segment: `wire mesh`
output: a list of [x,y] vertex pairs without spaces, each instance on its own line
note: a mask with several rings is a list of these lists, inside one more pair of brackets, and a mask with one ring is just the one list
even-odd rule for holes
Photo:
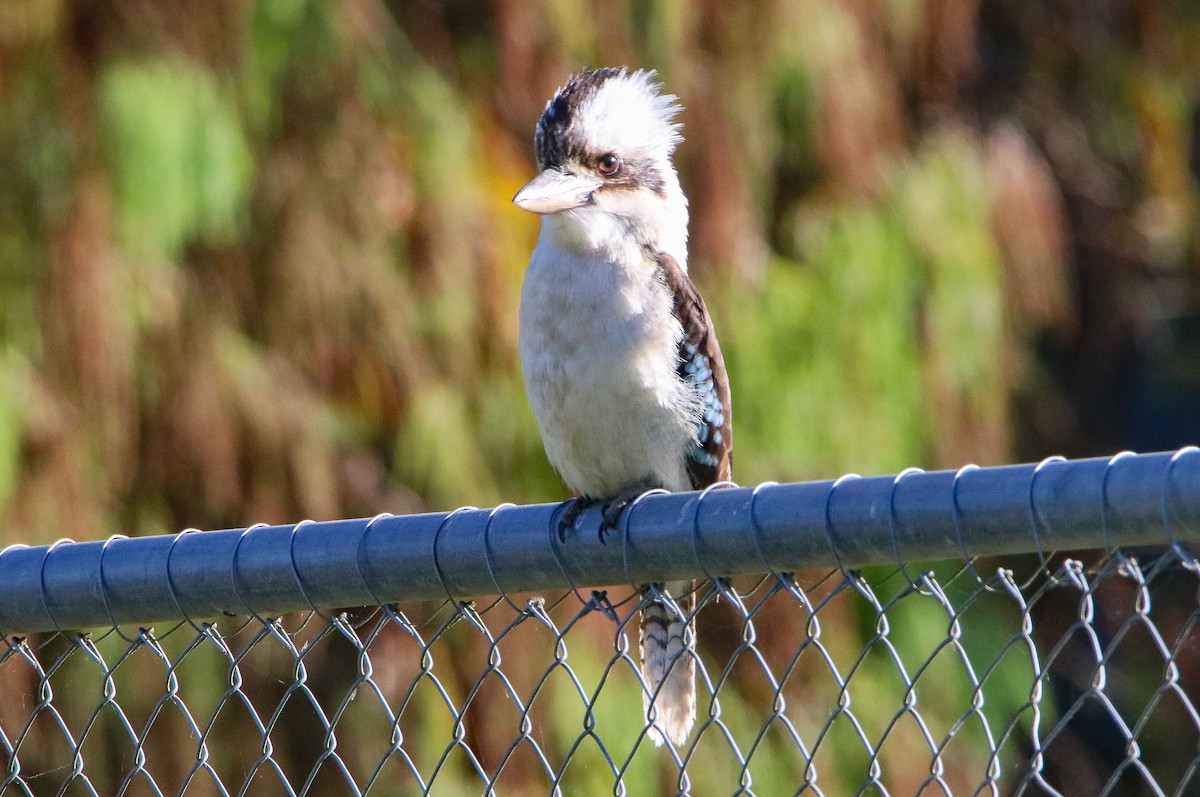
[[[661,495],[639,499],[605,541],[587,524],[560,538],[554,504],[342,521],[3,549],[0,558],[0,744],[5,760],[0,795],[55,795],[864,794],[1200,795],[1200,717],[1195,708],[1200,662],[1196,625],[1200,567],[1186,544],[1200,538],[1200,448],[1175,452],[926,473]],[[673,612],[694,604],[698,682],[699,718],[683,744],[655,747],[643,714],[637,647],[639,612],[659,591],[648,581],[701,578],[693,600],[668,600]],[[1053,551],[1099,546],[1104,553],[1062,555]],[[455,596],[490,593],[496,597],[463,602]]]
[[685,746],[654,748],[642,714],[637,659],[637,612],[645,593],[629,587],[569,590],[546,597],[514,593],[476,602],[436,601],[104,631],[95,634],[47,633],[7,638],[0,663],[0,743],[6,764],[0,794],[256,795],[665,794],[1159,795],[1200,793],[1196,692],[1200,670],[1197,560],[1181,545],[1072,557],[1052,555],[970,560],[953,565],[888,567],[710,580],[697,587],[699,719]]

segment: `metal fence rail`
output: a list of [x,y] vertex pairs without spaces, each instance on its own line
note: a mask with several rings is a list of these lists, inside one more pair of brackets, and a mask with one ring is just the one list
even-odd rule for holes
[[[481,510],[5,549],[0,557],[0,746],[5,764],[0,794],[735,794],[1200,794],[1198,565],[1187,544],[1200,538],[1200,449],[1018,466],[645,496],[602,543],[595,513],[559,540],[556,505]],[[680,577],[707,579],[697,590],[699,721],[685,746],[654,749],[645,732],[636,659],[639,584]],[[1082,557],[1055,551],[1100,549]]]

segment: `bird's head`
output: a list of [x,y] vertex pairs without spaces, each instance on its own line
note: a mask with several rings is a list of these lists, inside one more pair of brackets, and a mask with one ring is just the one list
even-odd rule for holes
[[635,236],[641,244],[671,253],[681,265],[686,263],[687,204],[670,157],[682,139],[675,118],[680,109],[676,96],[663,94],[653,72],[606,68],[582,71],[573,75],[549,102],[535,130],[535,149],[541,173],[519,190],[513,201],[519,207],[562,222],[565,234],[583,245],[602,243],[604,235]]

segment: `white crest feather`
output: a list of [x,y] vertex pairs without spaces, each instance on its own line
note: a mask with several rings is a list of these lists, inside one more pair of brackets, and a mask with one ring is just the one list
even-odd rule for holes
[[605,81],[580,105],[578,129],[582,131],[591,150],[598,151],[610,150],[632,156],[667,159],[682,140],[680,133],[683,125],[675,120],[682,108],[676,95],[661,93],[662,84],[656,81],[656,71],[637,70],[631,73],[622,68],[620,74]]

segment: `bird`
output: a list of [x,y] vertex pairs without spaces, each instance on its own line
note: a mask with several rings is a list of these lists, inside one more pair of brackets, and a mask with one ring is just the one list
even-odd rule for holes
[[[602,508],[601,540],[635,498],[651,489],[688,492],[731,479],[732,417],[728,375],[710,315],[688,272],[688,204],[671,158],[682,140],[678,97],[665,93],[654,71],[607,67],[576,72],[552,95],[535,127],[534,146],[539,173],[515,194],[514,205],[541,216],[539,235],[524,276],[519,315],[519,350],[527,394],[549,462],[576,496],[567,506],[560,528],[573,527],[581,510],[599,504]],[[654,744],[685,745],[696,717],[695,583],[684,580],[643,586],[640,632],[641,671],[647,732]]]

